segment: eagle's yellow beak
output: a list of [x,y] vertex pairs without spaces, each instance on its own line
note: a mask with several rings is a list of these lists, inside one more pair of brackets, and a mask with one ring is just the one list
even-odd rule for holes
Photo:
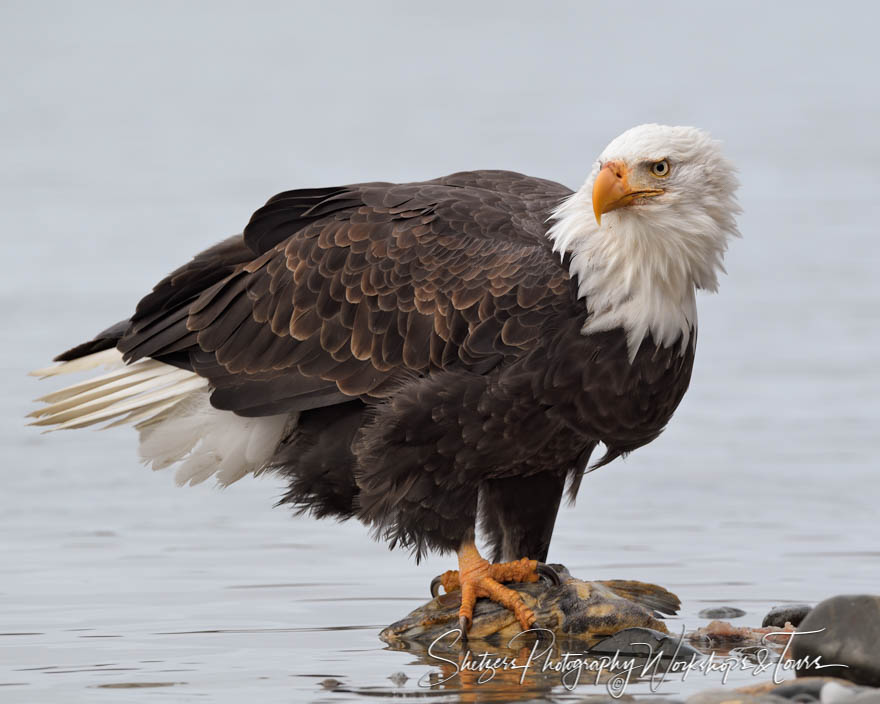
[[629,205],[638,198],[660,195],[664,191],[657,189],[633,189],[629,183],[630,171],[626,164],[620,161],[610,161],[605,164],[600,171],[594,183],[592,195],[593,209],[597,224],[601,224],[601,214]]

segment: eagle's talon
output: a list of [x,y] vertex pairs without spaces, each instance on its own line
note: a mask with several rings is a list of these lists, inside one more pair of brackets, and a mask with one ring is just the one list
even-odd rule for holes
[[562,584],[562,578],[556,570],[546,563],[538,562],[537,566],[535,570],[538,575],[546,583],[548,583],[552,586],[558,586]]
[[458,571],[450,570],[440,575],[436,576],[432,581],[430,586],[430,590],[432,598],[437,598],[440,594],[440,587],[442,586],[446,594],[456,590],[460,589],[460,581]]
[[466,645],[468,640],[468,632],[472,624],[472,622],[468,617],[464,616],[459,616],[459,627],[461,631],[461,639],[460,641],[462,646]]

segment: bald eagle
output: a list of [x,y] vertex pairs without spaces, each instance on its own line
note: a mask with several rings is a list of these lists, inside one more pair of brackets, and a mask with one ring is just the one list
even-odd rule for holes
[[[727,243],[737,232],[734,170],[710,136],[695,128],[641,125],[614,139],[598,158],[585,184],[576,193],[555,182],[499,170],[461,172],[429,181],[399,184],[380,182],[282,192],[256,211],[243,232],[200,253],[157,284],[138,304],[132,316],[57,357],[57,365],[35,372],[41,377],[106,366],[100,375],[43,397],[34,424],[62,428],[131,423],[139,432],[141,457],[155,469],[177,464],[177,482],[195,484],[213,476],[224,486],[251,473],[275,472],[290,482],[282,502],[318,516],[357,517],[392,545],[409,547],[418,559],[428,550],[458,553],[459,570],[447,572],[438,581],[448,590],[461,589],[461,625],[467,630],[476,598],[487,597],[506,605],[527,629],[535,617],[505,581],[534,581],[542,570],[565,485],[573,499],[596,445],[607,448],[597,467],[658,438],[689,386],[696,341],[695,289],[716,290]],[[486,535],[492,564],[474,546],[477,521]]]

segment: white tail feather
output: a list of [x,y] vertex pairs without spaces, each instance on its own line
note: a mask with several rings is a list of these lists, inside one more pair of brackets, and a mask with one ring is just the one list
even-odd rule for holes
[[29,415],[35,419],[31,425],[50,426],[48,430],[80,428],[101,423],[107,428],[133,423],[140,433],[140,455],[154,470],[180,463],[176,476],[178,484],[197,484],[216,474],[219,484],[227,485],[250,473],[257,472],[269,461],[289,425],[297,417],[286,414],[255,418],[246,418],[211,407],[209,399],[210,391],[207,380],[189,371],[152,360],[141,360],[129,365],[124,364],[120,353],[114,348],[33,372],[43,378],[105,366],[112,368],[109,372],[43,396],[39,401],[47,404]]
[[[64,422],[72,420],[96,422],[107,419],[103,416],[114,417],[122,413],[141,408],[146,404],[173,398],[184,395],[187,390],[199,388],[207,385],[207,381],[194,376],[191,372],[176,369],[172,372],[115,390],[105,387],[65,400],[41,410],[41,418],[32,424],[37,425],[58,425],[62,429]],[[106,393],[101,392],[106,388]]]
[[[134,376],[146,378],[146,375],[160,375],[167,366],[153,360],[143,360],[128,366],[122,364],[121,359],[117,351],[117,356],[119,360],[119,366],[107,373],[64,388],[41,397],[36,401],[52,403],[75,396],[93,389],[118,380],[123,381],[128,378]],[[59,371],[40,375],[43,378],[60,374],[78,371],[77,369],[64,369],[68,363],[57,364]],[[37,375],[32,371],[30,375]]]
[[163,373],[159,364],[155,363],[152,367],[140,370],[127,368],[122,371],[117,371],[65,388],[42,397],[36,400],[50,404],[29,414],[31,417],[46,415],[108,393],[112,390],[130,386]]
[[156,402],[135,410],[105,426],[106,429],[128,424],[133,424],[136,429],[140,430],[141,428],[160,421],[163,417],[163,412],[177,405],[178,399],[171,399],[173,400]]
[[80,358],[41,369],[31,371],[29,375],[44,378],[60,374],[64,374],[92,369],[99,366],[117,367],[122,364],[121,355],[117,349],[109,349],[103,351],[84,356]]

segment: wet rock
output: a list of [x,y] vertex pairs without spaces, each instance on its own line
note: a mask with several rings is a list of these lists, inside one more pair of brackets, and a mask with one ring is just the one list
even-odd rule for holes
[[848,700],[844,700],[846,704],[880,704],[880,691],[872,688],[865,691]]
[[[583,641],[589,645],[623,629],[639,627],[665,633],[667,628],[656,615],[658,611],[670,615],[677,612],[680,602],[676,596],[659,586],[633,581],[616,580],[597,582],[587,582],[574,578],[561,566],[555,566],[562,580],[560,585],[551,585],[542,582],[506,585],[519,593],[528,607],[535,613],[537,621],[533,629],[547,629],[530,637],[546,638],[550,630],[558,645],[569,640]],[[437,640],[434,651],[454,650],[460,646],[457,642],[460,591],[439,596],[416,609],[407,616],[384,629],[378,636],[394,648],[426,648]],[[495,602],[479,598],[474,611],[474,616],[468,639],[469,645],[497,652],[512,646],[511,641],[522,630],[513,613]],[[515,643],[517,649],[527,642],[520,637]]]
[[779,630],[793,632],[794,628],[790,626],[786,629],[741,627],[734,626],[726,621],[712,621],[708,625],[699,628],[687,634],[688,639],[705,647],[711,647],[720,645],[729,646],[736,646],[740,648],[763,646],[772,643],[785,644],[791,636],[782,634],[774,635]]
[[651,657],[659,653],[669,657],[676,656],[680,658],[688,659],[692,656],[700,656],[699,652],[691,646],[681,641],[681,637],[671,635],[646,628],[635,627],[622,630],[592,646],[590,652],[596,654],[606,654],[617,653],[623,655]]
[[730,619],[742,617],[747,613],[743,610],[735,607],[712,607],[701,610],[698,615],[700,618],[711,619]]
[[[850,684],[844,685],[834,682],[822,683],[819,698],[822,704],[841,704],[849,699],[853,698],[853,688],[857,686]],[[805,680],[811,680],[814,678],[801,678]]]
[[824,682],[819,697],[822,704],[848,704],[864,694],[879,693],[874,688],[862,687],[849,683],[844,684],[838,681]]
[[739,693],[728,688],[723,689],[717,689],[701,692],[688,698],[686,704],[737,704],[791,704],[790,700],[771,694],[762,694],[754,695]]
[[[816,606],[801,623],[792,644],[791,655],[794,659],[821,657],[822,669],[798,668],[797,675],[819,674],[839,677],[860,684],[875,687],[880,686],[880,659],[877,655],[877,645],[880,641],[880,597],[869,595],[842,595],[827,599]],[[833,664],[846,667],[826,667]]]
[[800,702],[817,702],[821,701],[821,694],[822,688],[826,685],[826,681],[818,678],[805,678],[790,684],[785,684],[775,688],[771,691],[773,695]]
[[850,697],[859,691],[867,688],[859,687],[845,680],[831,677],[803,677],[796,680],[790,680],[779,685],[770,681],[738,688],[734,691],[756,697],[766,695],[772,695],[796,702],[823,702],[823,704],[834,704],[825,700],[825,693],[830,684],[832,693],[836,689],[842,690],[846,697]]
[[[581,699],[576,700],[580,704],[645,704],[647,698],[628,695],[624,695],[620,698],[616,698],[606,695],[586,695]],[[666,698],[656,699],[651,696],[649,704],[685,704],[685,700]],[[528,701],[542,702],[546,700],[530,699]],[[551,702],[557,700],[547,700]]]
[[813,608],[809,605],[805,604],[793,604],[773,607],[764,618],[762,623],[762,627],[784,627],[786,623],[791,623],[796,628]]

